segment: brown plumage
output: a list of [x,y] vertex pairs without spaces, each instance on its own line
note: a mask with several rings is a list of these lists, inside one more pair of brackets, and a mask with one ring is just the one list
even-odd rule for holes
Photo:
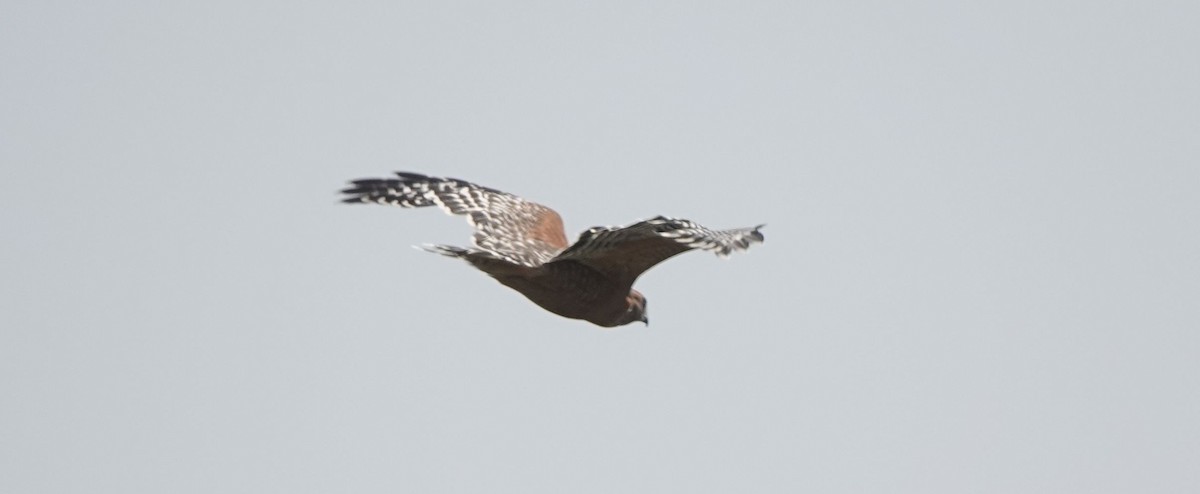
[[461,180],[397,172],[398,178],[354,180],[344,191],[346,203],[377,203],[411,208],[437,205],[450,214],[464,215],[475,228],[473,248],[433,245],[423,247],[431,252],[462,259],[551,312],[568,318],[585,320],[603,327],[613,327],[640,321],[648,324],[645,297],[631,286],[640,275],[660,262],[680,253],[694,249],[710,250],[722,257],[764,240],[760,227],[713,231],[687,220],[659,216],[623,227],[595,227],[584,232],[574,244],[568,246],[560,215],[551,209],[510,194]]

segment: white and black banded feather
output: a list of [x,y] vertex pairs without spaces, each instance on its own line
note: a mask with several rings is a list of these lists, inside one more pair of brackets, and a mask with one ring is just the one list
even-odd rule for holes
[[689,220],[660,216],[623,227],[594,227],[584,232],[576,242],[554,258],[551,262],[568,261],[580,262],[607,273],[627,278],[631,281],[648,269],[674,255],[694,249],[711,251],[720,257],[726,257],[735,251],[747,250],[752,244],[762,242],[764,237],[760,230],[764,225],[754,227],[723,230],[712,230]]
[[[544,206],[523,199],[514,195],[459,179],[434,177],[404,172],[396,172],[398,179],[363,179],[351,181],[351,186],[341,191],[348,196],[341,202],[350,203],[375,203],[410,208],[438,206],[449,214],[465,216],[476,231],[472,241],[479,250],[515,264],[534,267],[547,262],[563,249],[566,240],[558,241],[544,231],[546,224],[556,222],[561,236],[561,221],[556,213]],[[472,251],[456,248],[447,248],[466,253]],[[447,249],[441,249],[439,253],[447,254]]]
[[698,249],[712,251],[720,257],[728,257],[733,251],[746,250],[752,243],[760,243],[765,239],[760,230],[764,225],[759,225],[752,228],[744,228],[716,231],[689,220],[660,216],[623,227],[594,227],[584,232],[576,242],[554,259],[554,260],[586,257],[592,254],[609,249],[624,243],[649,237],[660,237],[673,240],[687,249]]
[[747,250],[751,244],[763,242],[764,237],[760,230],[765,225],[761,224],[751,228],[742,228],[716,231],[707,228],[689,220],[669,218],[660,216],[647,221],[658,235],[671,239],[690,248],[711,251],[720,257],[726,257],[735,251]]

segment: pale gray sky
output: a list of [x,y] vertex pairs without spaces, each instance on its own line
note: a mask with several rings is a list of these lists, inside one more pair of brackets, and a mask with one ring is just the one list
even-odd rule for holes
[[[1200,491],[1200,217],[1200,39],[1195,2],[61,2],[14,1],[0,11],[0,413],[0,493],[549,492],[1099,493]],[[460,177],[529,197],[562,211],[569,233],[667,213],[722,228],[766,223],[766,243],[727,261],[694,252],[659,266],[641,280],[655,323],[609,331],[547,313],[462,263],[413,250],[414,243],[467,243],[466,222],[435,212],[337,205],[335,192],[347,179],[384,175],[395,169]]]

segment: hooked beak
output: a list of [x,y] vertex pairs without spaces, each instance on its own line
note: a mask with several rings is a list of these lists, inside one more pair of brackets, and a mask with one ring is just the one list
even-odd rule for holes
[[647,316],[643,316],[640,321],[644,323],[647,328],[648,326],[648,318]]

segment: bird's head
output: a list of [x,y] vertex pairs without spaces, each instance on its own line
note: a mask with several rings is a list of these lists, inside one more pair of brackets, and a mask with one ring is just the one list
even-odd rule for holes
[[626,297],[627,307],[620,319],[618,325],[623,325],[635,322],[642,322],[648,326],[647,303],[645,296],[636,290],[631,290],[629,295]]

